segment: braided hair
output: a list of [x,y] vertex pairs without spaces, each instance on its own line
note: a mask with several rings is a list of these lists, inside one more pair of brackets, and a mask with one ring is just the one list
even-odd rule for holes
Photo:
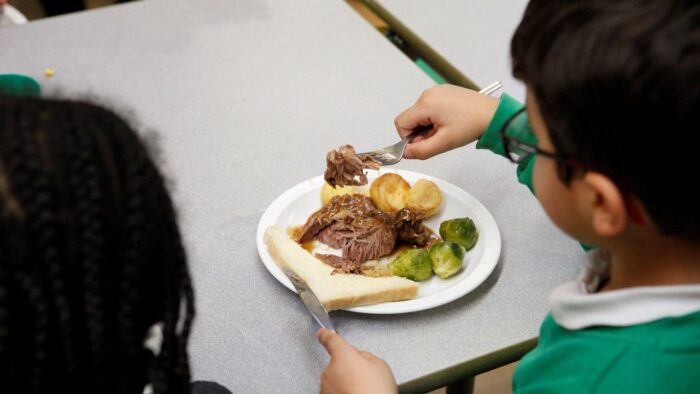
[[[194,312],[192,287],[174,210],[163,179],[139,138],[129,125],[113,113],[92,104],[66,101],[24,98],[0,98],[0,382],[12,392],[70,392],[141,393],[148,383],[156,393],[188,392],[190,378],[186,347]],[[163,339],[158,356],[143,346],[150,327],[158,323],[162,325]]]

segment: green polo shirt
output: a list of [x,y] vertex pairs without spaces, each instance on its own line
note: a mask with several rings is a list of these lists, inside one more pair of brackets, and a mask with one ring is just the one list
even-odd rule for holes
[[[581,280],[560,286],[553,292],[551,302],[552,312],[545,319],[541,327],[538,345],[519,362],[513,378],[513,391],[518,394],[529,393],[700,393],[700,285],[680,286],[664,286],[626,289],[602,293],[587,293],[586,288],[598,288]],[[488,128],[477,144],[477,148],[488,149],[505,156],[500,136],[500,128],[524,105],[504,94]],[[530,161],[520,164],[517,169],[518,180],[532,189],[533,157]],[[593,278],[598,284],[601,278],[593,274],[595,270],[587,269],[587,274],[581,278]]]
[[573,330],[566,329],[558,325],[550,313],[541,326],[539,344],[519,362],[514,375],[513,389],[516,393],[700,393],[700,311],[686,315],[661,319],[647,323],[620,327],[596,326]]

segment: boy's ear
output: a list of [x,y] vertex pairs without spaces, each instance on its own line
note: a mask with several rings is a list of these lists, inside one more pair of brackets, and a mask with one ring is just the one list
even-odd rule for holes
[[625,230],[629,224],[624,195],[613,181],[603,174],[595,172],[589,172],[584,175],[583,181],[589,192],[587,197],[589,206],[591,211],[591,224],[593,229],[598,235],[606,237],[616,236]]

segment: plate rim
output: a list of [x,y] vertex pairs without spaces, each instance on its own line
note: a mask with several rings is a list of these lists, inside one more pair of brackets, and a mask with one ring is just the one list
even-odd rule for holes
[[[415,312],[430,309],[444,305],[464,296],[482,284],[491,274],[497,265],[501,254],[502,241],[499,227],[493,216],[481,202],[465,190],[451,183],[435,177],[414,171],[395,169],[380,169],[376,174],[394,173],[411,178],[421,178],[433,181],[439,184],[445,194],[445,185],[452,195],[461,194],[468,199],[479,213],[480,240],[483,234],[489,234],[478,267],[461,281],[477,276],[464,285],[456,284],[437,293],[421,298],[341,309],[350,312],[370,314],[398,314]],[[288,201],[292,201],[299,195],[308,191],[308,187],[314,187],[323,183],[323,176],[320,175],[300,182],[286,190],[272,201],[261,216],[256,229],[256,244],[259,258],[270,274],[291,291],[296,292],[292,284],[268,253],[264,238],[264,233],[269,225],[275,224],[274,219],[284,212],[282,204]],[[462,200],[461,196],[454,196]]]

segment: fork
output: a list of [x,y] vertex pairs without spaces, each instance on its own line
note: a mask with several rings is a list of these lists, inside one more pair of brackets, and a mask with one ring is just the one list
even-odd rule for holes
[[[397,143],[383,148],[368,152],[356,154],[359,156],[365,155],[370,157],[379,162],[381,166],[386,166],[398,163],[402,158],[407,144],[417,136],[425,134],[433,128],[433,125],[423,125],[415,128],[410,134],[403,138]],[[502,82],[496,81],[478,92],[481,94],[489,95],[502,87]]]

